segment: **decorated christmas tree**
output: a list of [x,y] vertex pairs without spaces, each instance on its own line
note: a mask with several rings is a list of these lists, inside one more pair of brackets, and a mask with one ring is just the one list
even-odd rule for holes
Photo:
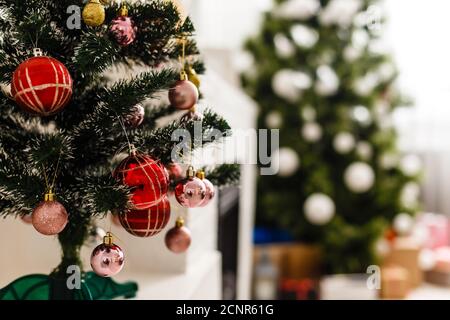
[[323,246],[326,272],[339,273],[365,272],[367,267],[377,261],[377,250],[384,231],[396,216],[401,226],[417,210],[419,187],[415,181],[420,173],[420,162],[415,156],[401,155],[396,146],[397,136],[392,120],[392,111],[408,102],[397,92],[395,84],[397,71],[382,39],[383,20],[382,11],[375,0],[277,0],[272,11],[265,14],[260,34],[246,42],[246,48],[253,58],[255,64],[243,77],[243,82],[249,93],[259,102],[261,109],[259,128],[280,129],[280,148],[272,151],[273,160],[280,164],[277,175],[262,176],[259,181],[257,219],[260,226],[278,227],[289,231],[296,240]]
[[[118,217],[123,227],[134,236],[149,237],[161,232],[167,226],[171,213],[168,191],[172,189],[180,205],[189,208],[206,205],[214,195],[214,186],[237,182],[238,172],[234,166],[224,165],[213,168],[192,168],[187,160],[194,149],[203,146],[198,142],[214,129],[228,135],[230,128],[225,120],[209,109],[202,113],[195,109],[198,101],[200,81],[197,73],[205,71],[195,42],[193,24],[176,1],[143,1],[130,3],[110,1],[83,0],[0,0],[0,81],[2,85],[0,105],[0,215],[20,217],[31,222],[36,230],[44,236],[57,236],[62,247],[62,262],[47,276],[41,275],[22,278],[0,291],[0,299],[25,299],[29,298],[56,299],[104,299],[122,295],[132,296],[137,287],[133,284],[117,285],[107,277],[117,274],[126,262],[121,248],[114,244],[114,235],[107,233],[103,242],[92,252],[91,263],[94,273],[83,273],[83,286],[72,291],[67,286],[67,277],[74,266],[86,270],[81,264],[80,249],[95,228],[95,220],[112,213]],[[167,233],[166,242],[169,250],[182,253],[189,247],[190,237],[182,219],[178,219],[176,226]],[[191,139],[174,139],[173,132],[181,130]],[[194,126],[201,124],[200,137],[194,137]],[[186,177],[181,168],[182,164],[189,168]],[[179,120],[160,120],[168,116]]]

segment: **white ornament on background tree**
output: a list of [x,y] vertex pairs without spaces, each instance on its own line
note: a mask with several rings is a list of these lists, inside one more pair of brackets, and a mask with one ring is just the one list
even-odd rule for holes
[[314,122],[308,122],[303,125],[301,132],[302,136],[304,140],[311,143],[316,142],[320,140],[322,136],[322,129],[320,125],[318,123]]
[[290,39],[289,39],[283,34],[279,33],[275,35],[274,40],[274,44],[278,57],[283,58],[289,58],[293,56],[295,52],[295,48]]
[[355,162],[346,169],[344,173],[344,180],[348,188],[352,191],[356,193],[363,193],[369,191],[373,187],[375,180],[375,175],[373,170],[371,166],[366,163],[360,162]]
[[363,50],[359,48],[357,48],[351,45],[349,45],[344,49],[343,54],[344,60],[347,62],[353,62],[355,61],[362,56],[363,52]]
[[300,159],[297,153],[292,149],[288,147],[282,147],[274,152],[272,156],[272,167],[278,168],[278,175],[282,177],[289,177],[296,173],[300,166]]
[[321,193],[317,193],[309,196],[306,200],[304,204],[304,213],[306,218],[311,224],[318,225],[324,225],[331,221],[335,214],[335,205],[332,199],[327,195]]
[[317,80],[315,86],[315,90],[317,94],[324,96],[328,96],[332,95],[336,93],[339,87],[340,82],[338,77],[334,70],[330,66],[326,65],[322,65],[317,68],[316,75],[317,73]]
[[316,14],[320,8],[320,4],[319,0],[290,0],[285,2],[284,2],[278,7],[274,10],[274,15],[281,18],[290,19],[306,20],[316,15]]
[[343,28],[347,28],[351,26],[354,18],[362,6],[362,0],[331,0],[324,9],[323,8],[319,15],[319,20],[322,24],[326,26],[333,25],[337,25]]
[[356,148],[357,155],[362,159],[367,161],[371,159],[373,155],[373,148],[371,144],[369,142],[365,141],[361,141],[357,143]]
[[352,118],[361,125],[365,127],[369,126],[372,122],[372,117],[367,107],[360,105],[353,107],[353,108],[351,112],[352,114]]
[[386,62],[385,62],[378,67],[377,70],[378,75],[381,81],[388,81],[392,79],[395,75],[396,71],[395,68],[392,63]]
[[370,39],[370,37],[368,33],[363,29],[358,29],[354,31],[352,35],[352,46],[361,50],[363,50],[368,46]]
[[418,183],[414,182],[408,182],[408,183],[404,185],[401,192],[400,199],[402,206],[409,209],[413,209],[417,207],[419,205],[420,187]]
[[355,145],[356,142],[354,137],[351,133],[347,132],[340,132],[334,137],[333,144],[335,151],[341,154],[346,154],[350,152],[354,149]]
[[353,87],[355,93],[361,96],[366,96],[368,95],[379,85],[380,81],[378,74],[374,72],[369,72],[364,76],[358,79],[354,82]]
[[283,121],[282,114],[278,111],[272,111],[268,113],[265,119],[265,122],[267,126],[267,128],[272,129],[279,129],[283,125]]
[[291,34],[293,41],[294,39],[295,44],[302,48],[306,48],[308,49],[313,47],[317,42],[319,38],[319,37],[318,33],[314,30],[304,25],[300,24],[297,24],[291,27]]
[[408,154],[403,157],[400,162],[399,166],[404,175],[411,177],[415,177],[415,176],[419,175],[422,169],[422,162],[420,158],[417,155],[413,154]]
[[295,71],[290,69],[280,69],[274,76],[272,80],[272,87],[275,93],[280,97],[292,103],[297,102],[300,98],[303,92],[311,87],[312,83],[311,77],[307,74],[303,72],[299,71]]
[[393,227],[396,232],[402,236],[409,235],[412,231],[415,223],[413,218],[410,214],[406,213],[401,213],[397,215],[396,215],[393,221]]
[[393,152],[386,152],[381,155],[379,159],[379,163],[381,167],[387,170],[393,169],[394,168],[398,165],[399,161],[399,155]]
[[317,114],[316,110],[311,106],[309,104],[301,109],[301,116],[304,121],[309,122],[313,122],[316,120]]

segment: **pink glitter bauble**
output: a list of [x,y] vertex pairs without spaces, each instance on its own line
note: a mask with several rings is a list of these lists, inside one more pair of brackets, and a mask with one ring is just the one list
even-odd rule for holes
[[109,245],[104,243],[102,243],[94,249],[91,255],[90,263],[93,270],[96,274],[102,277],[108,277],[113,276],[119,273],[122,269],[124,265],[124,254],[121,248],[114,244]]
[[180,110],[186,110],[190,109],[195,106],[198,101],[199,97],[199,93],[197,87],[193,83],[188,80],[178,80],[175,84],[169,91],[169,98],[171,105]]
[[111,22],[110,30],[114,36],[120,46],[127,46],[131,44],[135,40],[136,36],[136,28],[131,18],[127,16],[120,16],[116,18]]
[[165,237],[165,243],[168,249],[173,252],[179,254],[187,251],[191,244],[191,233],[189,229],[183,226],[176,226],[169,230]]
[[40,233],[46,235],[55,235],[60,233],[65,227],[68,222],[68,214],[66,210],[62,204],[56,201],[43,201],[35,208],[32,214],[32,223],[35,229]]

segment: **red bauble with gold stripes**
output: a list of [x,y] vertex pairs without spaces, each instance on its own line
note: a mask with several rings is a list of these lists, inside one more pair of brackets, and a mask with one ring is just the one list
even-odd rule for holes
[[151,237],[161,232],[166,226],[170,219],[170,211],[171,213],[170,203],[167,197],[164,197],[158,204],[145,210],[130,210],[124,213],[119,216],[121,224],[126,231],[135,236],[140,237]]
[[30,113],[42,116],[47,116],[52,115],[60,111],[71,100],[73,81],[66,67],[59,61],[53,58],[46,56],[35,56],[25,61],[18,66],[13,75],[11,86],[11,93],[16,103],[26,111]]
[[169,184],[169,180],[167,172],[164,167],[160,162],[153,159],[149,156],[133,152],[131,155],[123,160],[114,171],[113,176],[125,185],[131,188],[131,201],[135,210],[145,210],[159,203],[163,197],[167,195]]

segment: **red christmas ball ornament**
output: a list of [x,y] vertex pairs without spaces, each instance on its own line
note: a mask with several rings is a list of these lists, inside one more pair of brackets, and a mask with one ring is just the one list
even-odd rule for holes
[[175,196],[178,202],[184,207],[191,208],[198,207],[204,200],[206,196],[206,187],[204,183],[199,178],[195,177],[194,172],[192,167],[190,167],[187,172],[187,178],[176,185],[175,190]]
[[145,210],[159,203],[166,194],[168,190],[169,183],[167,173],[163,165],[158,161],[156,161],[147,155],[138,154],[137,152],[133,151],[130,156],[123,160],[114,171],[113,176],[132,189],[131,201],[135,210]]
[[165,237],[165,243],[168,249],[173,252],[178,254],[183,253],[187,251],[191,244],[191,233],[189,229],[184,226],[184,221],[181,217],[177,219],[176,226],[168,231]]
[[11,93],[13,98],[20,107],[24,110],[35,115],[46,116],[52,115],[62,110],[71,99],[73,81],[66,67],[59,61],[53,58],[46,56],[42,56],[42,52],[37,48],[35,51],[35,57],[28,59],[19,65],[13,74],[11,86]]
[[33,211],[32,216],[32,224],[36,230],[40,233],[44,235],[54,235],[58,234],[63,231],[68,222],[68,214],[66,210],[63,205],[54,199],[54,195],[51,191],[45,195],[45,200],[38,205]]
[[214,198],[215,194],[215,188],[213,184],[207,179],[205,177],[205,173],[202,171],[198,171],[196,175],[205,185],[206,189],[205,199],[199,204],[199,207],[204,207],[209,204],[210,201]]
[[132,128],[136,128],[138,127],[143,123],[145,115],[145,108],[140,104],[138,104],[131,108],[131,112],[125,117],[124,121],[125,125]]
[[110,28],[111,33],[112,33],[119,45],[124,46],[124,47],[130,45],[135,40],[136,36],[137,29],[134,25],[132,19],[128,15],[128,10],[125,4],[121,6],[120,12],[118,17],[112,20]]
[[170,203],[167,197],[164,197],[158,204],[145,210],[130,210],[120,215],[120,222],[124,229],[131,234],[138,237],[148,237],[153,236],[161,232],[166,226],[170,219],[171,208],[170,207]]
[[198,101],[199,97],[199,93],[197,87],[190,81],[186,79],[186,75],[183,80],[177,81],[173,87],[169,91],[169,100],[172,106],[180,110],[188,110],[194,107]]
[[109,231],[103,239],[103,243],[97,246],[93,251],[91,255],[90,263],[93,270],[96,274],[102,277],[109,277],[113,276],[117,274],[123,269],[124,263],[124,254],[121,248],[117,245],[113,243],[113,236]]

